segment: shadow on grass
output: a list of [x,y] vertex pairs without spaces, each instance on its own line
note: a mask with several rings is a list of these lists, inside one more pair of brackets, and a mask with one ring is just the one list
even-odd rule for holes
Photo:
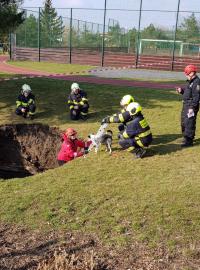
[[182,138],[182,134],[164,134],[162,135],[157,135],[153,136],[153,141],[151,146],[150,147],[148,156],[157,155],[164,155],[168,154],[182,150],[180,143],[176,142],[174,142],[178,139]]

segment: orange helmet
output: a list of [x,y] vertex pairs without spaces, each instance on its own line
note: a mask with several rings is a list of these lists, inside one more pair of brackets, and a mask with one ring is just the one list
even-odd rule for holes
[[184,70],[185,75],[188,75],[192,72],[197,72],[197,67],[196,66],[191,64],[192,65],[187,65]]
[[75,130],[72,128],[67,128],[65,132],[65,133],[67,137],[72,136],[77,134],[76,130]]

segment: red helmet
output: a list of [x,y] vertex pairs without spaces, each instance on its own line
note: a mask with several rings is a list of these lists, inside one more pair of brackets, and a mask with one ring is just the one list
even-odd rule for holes
[[197,67],[196,66],[191,64],[192,65],[187,65],[184,70],[184,72],[187,76],[188,75],[192,72],[197,72]]
[[75,130],[72,128],[67,128],[65,132],[65,133],[67,137],[72,136],[77,134],[76,130]]

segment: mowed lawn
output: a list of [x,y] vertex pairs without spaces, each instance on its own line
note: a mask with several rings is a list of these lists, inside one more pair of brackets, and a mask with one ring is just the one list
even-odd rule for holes
[[135,160],[132,154],[121,150],[117,143],[117,125],[113,123],[110,127],[114,133],[114,155],[110,156],[102,149],[97,155],[93,152],[89,153],[86,158],[79,158],[62,167],[54,169],[23,179],[0,180],[0,221],[4,222],[24,224],[32,228],[39,228],[44,231],[53,228],[62,228],[97,234],[103,241],[122,245],[129,244],[132,240],[143,241],[151,246],[156,246],[161,243],[172,249],[177,248],[187,256],[193,255],[197,250],[200,238],[200,178],[199,174],[200,154],[200,122],[198,117],[195,144],[193,148],[181,149],[180,119],[181,99],[174,90],[133,88],[129,87],[115,87],[104,85],[80,84],[88,93],[90,104],[90,119],[86,122],[70,122],[66,102],[71,82],[51,79],[27,79],[29,80],[7,81],[0,83],[0,124],[7,124],[31,121],[19,118],[14,114],[15,106],[15,100],[23,83],[30,84],[36,96],[37,106],[37,118],[32,122],[39,122],[64,129],[71,126],[76,129],[82,138],[86,138],[88,134],[98,130],[102,118],[119,110],[119,101],[124,94],[132,94],[143,107],[143,112],[151,127],[154,138],[153,143],[149,149],[147,157],[141,160]]
[[8,64],[18,67],[27,68],[32,70],[43,71],[53,73],[64,73],[68,74],[72,72],[78,72],[81,74],[83,71],[85,75],[86,73],[87,75],[87,71],[94,69],[94,66],[85,65],[71,64],[65,64],[46,62],[41,62],[23,61],[8,61]]

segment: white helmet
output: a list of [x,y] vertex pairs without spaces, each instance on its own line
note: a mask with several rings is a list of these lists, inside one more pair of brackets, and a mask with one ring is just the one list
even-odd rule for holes
[[80,88],[78,83],[72,83],[71,88],[72,92],[76,91],[74,90],[79,90]]
[[143,110],[142,109],[142,108],[139,103],[135,102],[130,103],[127,107],[126,110],[127,111],[132,115],[135,115]]
[[133,96],[129,95],[126,95],[121,99],[120,104],[121,106],[125,106],[131,104],[129,103],[134,102],[134,100]]
[[23,95],[24,93],[28,93],[28,95],[31,91],[31,87],[27,84],[23,84],[25,85],[22,85],[22,91]]

